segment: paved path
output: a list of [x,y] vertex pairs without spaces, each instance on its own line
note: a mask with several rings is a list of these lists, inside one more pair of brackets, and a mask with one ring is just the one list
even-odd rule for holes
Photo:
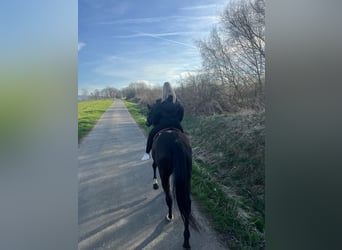
[[[182,249],[183,237],[183,226],[177,206],[174,210],[175,220],[170,223],[166,222],[165,217],[167,209],[162,189],[152,190],[152,173],[151,160],[144,162],[140,160],[144,152],[146,138],[136,124],[121,100],[115,100],[110,107],[103,115],[94,128],[83,140],[79,148],[79,193],[78,204],[79,234],[79,249],[116,249],[120,250],[141,249],[150,249],[165,250]],[[202,226],[202,230],[200,234],[191,230],[190,242],[192,249],[215,250],[225,249],[218,242],[213,232],[209,229],[207,220],[198,213],[196,206],[192,211]]]

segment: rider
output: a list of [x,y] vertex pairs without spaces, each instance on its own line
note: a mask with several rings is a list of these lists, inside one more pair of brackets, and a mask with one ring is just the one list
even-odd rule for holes
[[184,109],[180,102],[177,100],[176,95],[169,82],[165,82],[163,88],[162,100],[158,99],[155,104],[153,110],[153,123],[154,127],[149,134],[146,147],[146,151],[141,160],[147,160],[151,158],[149,154],[152,147],[153,141],[154,136],[161,130],[167,128],[177,128],[183,132],[183,127],[182,129],[181,123],[184,113]]

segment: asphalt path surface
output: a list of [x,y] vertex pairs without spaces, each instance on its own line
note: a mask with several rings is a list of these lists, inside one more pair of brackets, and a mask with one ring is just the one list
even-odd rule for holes
[[[174,219],[171,223],[166,221],[167,207],[165,202],[164,193],[161,187],[157,190],[152,189],[152,160],[141,161],[146,142],[146,138],[129,113],[121,100],[115,100],[110,107],[102,116],[91,132],[84,138],[79,146],[79,192],[78,199],[79,249],[114,249],[125,250],[138,249],[175,250],[182,249],[184,228],[175,200],[174,203]],[[192,249],[215,250],[227,249],[220,244],[215,234],[210,227],[207,219],[198,212],[197,204],[193,202],[193,213],[202,228],[200,233],[196,232],[190,228],[191,235],[190,242]]]

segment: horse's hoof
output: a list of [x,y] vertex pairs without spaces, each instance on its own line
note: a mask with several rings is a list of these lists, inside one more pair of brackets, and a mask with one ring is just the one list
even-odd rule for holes
[[155,190],[159,188],[158,182],[156,178],[154,178],[153,181],[153,189],[155,189]]
[[166,218],[166,220],[169,222],[171,222],[173,218],[172,216],[171,219],[167,213]]
[[186,250],[191,249],[190,245],[187,246],[183,245],[183,249],[188,249]]

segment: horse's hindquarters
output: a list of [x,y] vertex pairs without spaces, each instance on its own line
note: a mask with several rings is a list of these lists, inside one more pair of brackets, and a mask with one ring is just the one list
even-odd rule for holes
[[159,173],[164,191],[166,196],[166,200],[169,210],[168,218],[172,218],[172,198],[170,188],[170,176],[173,172],[173,189],[174,189],[179,210],[184,223],[184,230],[183,234],[184,238],[183,247],[190,250],[189,237],[190,239],[189,222],[192,218],[191,215],[191,211],[190,188],[192,151],[187,137],[182,132],[166,132],[159,135],[153,144],[152,151],[152,155],[155,162],[158,167]]

